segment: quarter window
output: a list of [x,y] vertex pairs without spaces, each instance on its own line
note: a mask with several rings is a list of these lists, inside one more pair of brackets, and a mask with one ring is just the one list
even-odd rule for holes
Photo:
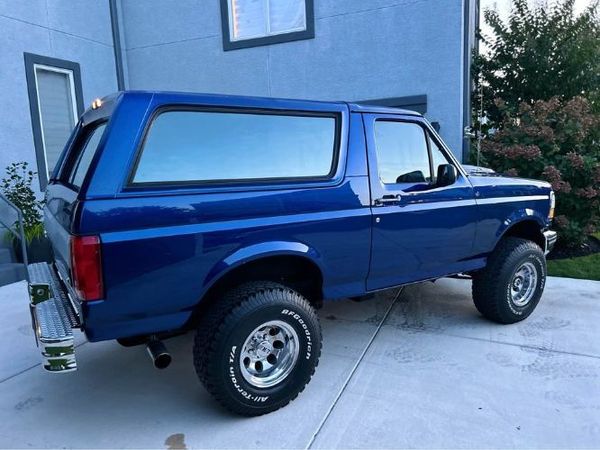
[[203,182],[216,182],[307,178],[316,179],[329,177],[333,173],[337,129],[335,116],[312,116],[227,112],[191,111],[167,111],[158,115],[150,127],[133,178],[133,183],[162,183],[173,184]]
[[377,120],[375,124],[375,135],[378,170],[381,181],[386,184],[403,183],[419,183],[431,181],[431,177],[426,137],[425,133],[422,127],[414,123]]

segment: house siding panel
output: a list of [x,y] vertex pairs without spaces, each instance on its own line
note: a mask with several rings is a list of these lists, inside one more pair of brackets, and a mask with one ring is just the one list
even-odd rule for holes
[[0,40],[2,47],[0,54],[0,88],[2,104],[0,111],[0,177],[4,172],[4,168],[12,162],[27,161],[33,170],[37,168],[30,114],[24,59],[24,52],[80,63],[84,103],[88,106],[93,99],[116,90],[116,81],[108,2],[47,2],[40,0],[25,3],[14,0],[0,3]]
[[359,101],[363,99],[428,95],[427,117],[440,123],[442,135],[460,159],[462,152],[462,74],[463,60],[462,43],[463,3],[459,0],[349,0],[342,2],[331,0],[315,1],[315,39],[224,52],[221,33],[221,18],[217,0],[199,2],[188,0],[175,3],[153,0],[142,3],[123,2],[123,15],[129,88],[175,90],[328,100]]

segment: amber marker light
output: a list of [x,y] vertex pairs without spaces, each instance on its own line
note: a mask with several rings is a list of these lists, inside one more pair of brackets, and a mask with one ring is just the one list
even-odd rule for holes
[[91,107],[92,107],[93,110],[95,110],[101,107],[102,106],[102,102],[100,98],[96,98],[92,103]]

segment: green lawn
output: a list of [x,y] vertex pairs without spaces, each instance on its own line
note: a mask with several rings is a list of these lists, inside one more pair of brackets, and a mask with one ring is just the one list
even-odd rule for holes
[[547,261],[548,273],[549,276],[567,277],[572,278],[596,280],[600,280],[600,253],[596,253],[591,255],[573,258],[557,260],[551,260]]
[[[566,259],[556,260],[551,260],[547,261],[548,276],[553,276],[574,278],[596,280],[600,281],[600,253],[596,253],[591,255]],[[596,239],[600,240],[600,231],[593,234]]]

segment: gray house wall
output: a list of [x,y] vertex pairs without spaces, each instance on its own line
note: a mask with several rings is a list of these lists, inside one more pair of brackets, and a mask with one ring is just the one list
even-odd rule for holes
[[[470,49],[473,44],[474,0],[314,0],[315,34],[314,39],[227,51],[223,51],[220,0],[104,0],[75,2],[64,0],[2,0],[0,7],[0,176],[9,163],[26,160],[37,170],[24,60],[24,52],[79,63],[81,73],[83,100],[86,107],[96,98],[118,90],[115,57],[120,53],[125,88],[174,90],[329,100],[365,101],[373,99],[382,100],[400,97],[427,98],[427,117],[440,123],[442,135],[460,159],[463,148],[463,126],[468,123],[468,105],[465,101],[469,83],[467,79]],[[115,23],[120,33],[120,52],[113,47]]]
[[107,1],[90,1],[80,2],[49,0],[31,0],[25,1],[9,0],[0,2],[0,177],[9,163],[20,161],[28,161],[33,169],[37,170],[24,61],[24,52],[76,62],[80,65],[83,97],[86,107],[95,98],[117,90],[109,8]]
[[464,0],[315,0],[315,39],[227,51],[223,50],[219,0],[149,0],[141,2],[121,0],[124,51],[128,72],[126,83],[130,89],[175,90],[328,100],[360,101],[404,96],[427,95],[427,118],[440,123],[442,135],[458,157],[462,158],[463,144],[465,72],[465,47],[470,39],[464,39],[465,22],[470,20],[468,3]]

